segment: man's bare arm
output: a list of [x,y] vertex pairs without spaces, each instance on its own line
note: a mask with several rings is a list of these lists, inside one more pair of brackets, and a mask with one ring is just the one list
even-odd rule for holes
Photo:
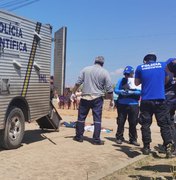
[[135,85],[137,86],[141,84],[141,83],[140,79],[136,78],[135,79]]
[[109,99],[110,99],[110,107],[113,107],[114,106],[113,93],[114,92],[110,93],[107,93],[106,97]]
[[75,94],[80,85],[79,84],[75,84],[74,88],[72,89],[72,93]]

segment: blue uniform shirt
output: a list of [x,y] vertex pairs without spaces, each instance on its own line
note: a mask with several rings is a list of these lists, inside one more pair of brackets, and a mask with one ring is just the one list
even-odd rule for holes
[[141,99],[144,100],[160,100],[165,99],[165,78],[167,75],[166,70],[165,72],[166,64],[165,62],[160,62],[150,61],[149,63],[140,65],[137,68],[135,72],[135,78],[140,79],[142,86]]

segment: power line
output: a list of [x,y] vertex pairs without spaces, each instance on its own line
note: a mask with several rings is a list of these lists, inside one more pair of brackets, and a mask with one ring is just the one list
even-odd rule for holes
[[98,38],[94,38],[80,39],[76,39],[78,40],[74,39],[70,40],[72,42],[81,42],[96,41],[116,41],[122,39],[137,39],[152,38],[165,37],[169,37],[169,36],[171,37],[176,36],[176,33],[175,32],[171,33],[169,32],[167,33],[163,33],[151,34],[135,35],[127,35],[116,37],[112,37]]
[[1,9],[2,8],[6,8],[16,5],[20,4],[26,1],[27,0],[21,0],[19,1],[13,0],[10,1],[5,3],[0,4]]
[[40,0],[17,0],[19,1],[15,0],[9,0],[11,1],[6,0],[6,3],[5,1],[4,3],[5,0],[0,0],[0,8],[5,9],[9,11],[11,11],[24,7],[37,2],[38,1]]
[[24,7],[34,3],[38,1],[41,1],[39,0],[33,0],[33,1],[26,3],[23,4],[18,6],[11,9],[8,10],[11,11]]
[[7,0],[0,0],[0,2],[5,1]]

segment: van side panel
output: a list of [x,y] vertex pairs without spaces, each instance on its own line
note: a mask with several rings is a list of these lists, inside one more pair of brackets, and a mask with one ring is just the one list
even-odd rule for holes
[[35,120],[43,116],[47,115],[49,111],[50,89],[50,77],[51,55],[51,37],[52,39],[51,29],[50,25],[44,25],[40,23],[31,21],[21,17],[2,11],[0,11],[0,129],[4,129],[4,121],[6,112],[9,105],[12,100],[16,97],[23,97],[27,102],[29,107],[30,115],[30,120]]

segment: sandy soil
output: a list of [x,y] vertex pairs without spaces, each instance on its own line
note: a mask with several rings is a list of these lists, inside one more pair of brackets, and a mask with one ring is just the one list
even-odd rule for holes
[[[85,132],[85,138],[83,143],[79,143],[72,140],[72,139],[75,134],[75,129],[62,126],[59,128],[59,132],[52,130],[41,130],[36,122],[26,124],[25,136],[21,147],[17,149],[8,151],[1,149],[0,154],[0,179],[9,180],[79,180],[96,180],[101,179],[106,180],[115,179],[149,179],[161,176],[171,180],[176,169],[176,158],[169,160],[164,158],[164,155],[159,154],[155,151],[153,152],[153,156],[145,156],[141,154],[141,147],[135,147],[126,141],[122,145],[118,145],[115,143],[116,121],[116,112],[111,109],[110,111],[105,101],[105,105],[103,113],[103,126],[114,129],[111,133],[102,132],[101,137],[105,142],[105,146],[96,146],[92,144],[92,132]],[[57,109],[64,121],[68,122],[72,121],[76,121],[77,115],[77,110],[63,110]],[[162,143],[158,127],[154,121],[152,128],[153,140],[152,145],[153,147],[159,143]],[[125,133],[125,137],[128,141],[128,124],[126,124]],[[87,118],[87,122],[92,122],[91,112]],[[139,141],[142,145],[140,134],[140,127],[138,126]]]

